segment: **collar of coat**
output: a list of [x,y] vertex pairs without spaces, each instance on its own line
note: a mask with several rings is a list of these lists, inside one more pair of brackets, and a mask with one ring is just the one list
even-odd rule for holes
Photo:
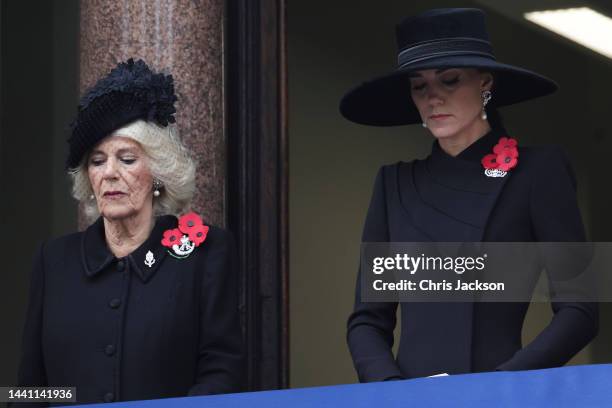
[[494,147],[502,136],[507,136],[504,127],[496,127],[471,144],[456,156],[451,156],[442,150],[437,140],[433,144],[431,153],[424,162],[428,174],[438,183],[456,190],[484,194],[499,190],[499,185],[504,183],[510,177],[496,178],[488,177],[484,174],[484,170],[481,161],[485,155],[491,153]]
[[[103,218],[99,217],[97,221],[87,228],[83,235],[81,245],[81,256],[84,270],[88,277],[93,277],[105,271],[117,271],[119,262],[123,262],[125,267],[131,268],[140,278],[145,283],[153,276],[165,258],[167,253],[166,249],[161,243],[164,230],[176,228],[178,221],[173,215],[157,217],[154,227],[148,239],[135,250],[124,258],[116,258],[106,244]],[[152,252],[155,261],[150,267],[145,264],[146,254],[150,251]]]
[[498,143],[500,138],[505,136],[508,137],[507,132],[503,126],[497,126],[492,128],[484,135],[468,146],[456,156],[454,157],[443,151],[439,144],[438,140],[434,140],[432,147],[432,156],[438,160],[452,160],[465,163],[468,162],[472,162],[481,165],[478,167],[482,168],[481,161],[486,154],[492,153],[494,146]]

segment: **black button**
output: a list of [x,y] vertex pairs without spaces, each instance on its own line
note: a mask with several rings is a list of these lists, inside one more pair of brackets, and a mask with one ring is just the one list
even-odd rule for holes
[[114,394],[111,392],[109,392],[104,395],[104,401],[109,403],[114,401]]
[[117,270],[121,272],[124,270],[125,266],[125,265],[124,261],[121,260],[117,262]]
[[114,298],[109,302],[109,306],[114,309],[118,308],[121,304],[121,300],[118,298]]
[[107,345],[105,348],[105,354],[109,356],[112,356],[115,352],[115,346],[111,344],[112,345]]

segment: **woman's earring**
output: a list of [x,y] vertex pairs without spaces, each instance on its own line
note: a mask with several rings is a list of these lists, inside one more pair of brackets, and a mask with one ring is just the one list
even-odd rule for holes
[[89,199],[93,201],[95,198],[94,194],[91,194],[89,197]]
[[422,122],[422,126],[423,128],[427,128],[427,126],[426,122]]
[[163,183],[160,181],[156,179],[153,182],[153,189],[154,187],[153,195],[154,197],[158,197],[160,196],[160,192],[159,190],[163,187]]
[[481,93],[482,98],[482,109],[481,118],[484,120],[488,119],[487,118],[487,114],[485,108],[489,101],[491,100],[492,96],[491,92],[488,90],[486,90]]

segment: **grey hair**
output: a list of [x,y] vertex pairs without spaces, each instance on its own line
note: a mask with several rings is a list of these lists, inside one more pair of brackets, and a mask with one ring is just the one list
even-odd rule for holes
[[[175,124],[171,124],[166,127],[161,127],[154,123],[142,120],[138,120],[113,132],[111,136],[120,136],[129,138],[139,143],[147,156],[150,170],[154,180],[159,180],[163,185],[159,196],[153,198],[153,210],[155,215],[173,214],[177,216],[186,210],[190,205],[195,192],[195,177],[196,163],[191,153],[181,141],[178,130]],[[78,167],[68,170],[73,182],[72,196],[81,203],[87,222],[90,224],[98,218],[99,213],[96,201],[90,198],[93,192],[88,175],[87,165],[89,154],[86,154]]]

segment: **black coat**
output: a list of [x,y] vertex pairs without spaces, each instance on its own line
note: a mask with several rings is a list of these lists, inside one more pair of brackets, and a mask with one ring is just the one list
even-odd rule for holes
[[[505,133],[503,129],[494,129],[455,157],[446,154],[435,141],[431,155],[424,160],[383,166],[377,176],[363,232],[362,242],[477,242],[585,241],[585,234],[576,199],[575,180],[570,165],[560,149],[552,147],[519,148],[519,164],[503,178],[485,177],[481,160]],[[598,306],[593,303],[552,303],[554,318],[534,341],[523,348],[521,334],[528,303],[401,303],[401,339],[396,359],[391,352],[398,303],[367,303],[360,300],[360,279],[358,275],[354,310],[348,321],[347,340],[359,378],[362,382],[425,376],[446,372],[450,374],[485,371],[536,369],[563,365],[592,339],[598,331]]]
[[[45,243],[39,251],[32,274],[30,300],[24,332],[21,363],[18,378],[19,386],[76,386],[78,403],[86,403],[147,399],[233,392],[240,390],[243,372],[243,352],[238,305],[238,280],[235,247],[231,235],[223,229],[211,227],[206,239],[186,259],[176,259],[161,243],[164,230],[178,227],[175,216],[163,216],[158,218],[150,236],[140,247],[128,256],[118,259],[109,250],[105,242],[102,218],[83,232],[73,234]],[[148,250],[153,253],[156,262],[150,266],[144,265]]]

